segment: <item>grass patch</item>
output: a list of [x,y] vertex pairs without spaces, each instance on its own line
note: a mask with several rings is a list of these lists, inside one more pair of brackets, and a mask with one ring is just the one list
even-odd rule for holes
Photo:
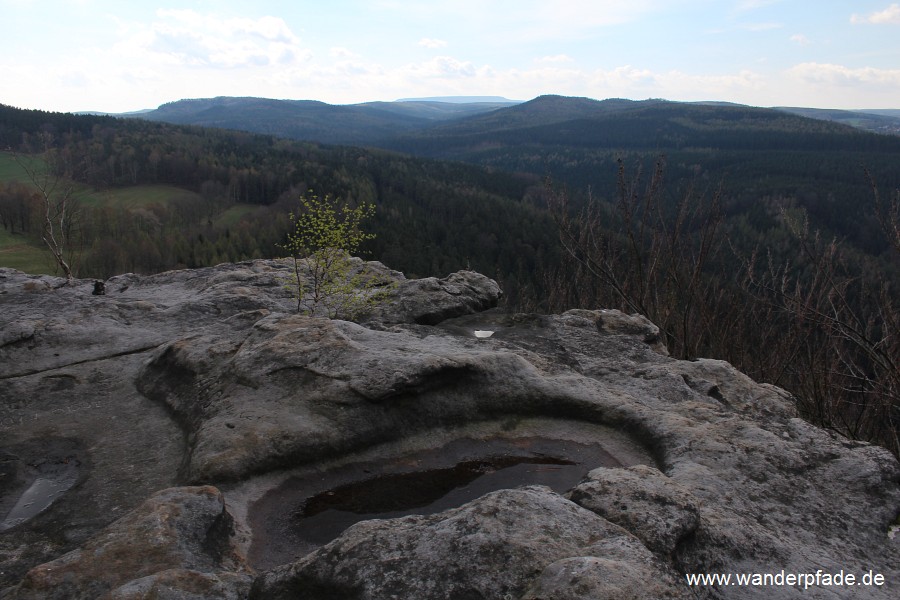
[[[19,165],[11,152],[0,152],[0,181],[4,182],[9,181],[17,181],[27,184],[31,184],[28,176],[20,164]],[[20,159],[27,165],[31,166],[42,159],[31,155],[20,155]]]
[[[182,188],[169,185],[140,185],[103,189],[97,189],[84,184],[60,181],[54,197],[58,197],[69,186],[71,191],[71,197],[84,211],[85,219],[91,219],[95,210],[110,208],[116,210],[123,209],[131,212],[138,218],[156,219],[154,213],[167,223],[166,227],[187,227],[192,224],[207,224],[208,218],[209,202],[198,193]],[[58,269],[50,253],[33,231],[30,235],[14,234],[0,228],[0,267],[14,268],[32,274],[57,274]],[[0,152],[0,183],[17,181],[31,188],[37,189],[17,159],[26,165],[40,170],[44,163],[38,155],[21,155],[17,157],[8,152]],[[216,227],[225,228],[233,227],[259,206],[239,203],[213,215],[212,222]],[[93,240],[84,240],[82,260],[90,253]],[[72,266],[77,274],[81,260],[77,260]],[[177,219],[186,219],[191,222],[179,223]],[[161,207],[168,210],[159,210],[152,207]]]
[[36,245],[25,236],[21,234],[12,234],[5,229],[0,228],[0,267],[8,267],[32,274],[57,274],[55,265],[49,252],[41,246]]
[[99,190],[88,188],[81,188],[77,191],[76,196],[84,206],[99,208],[109,206],[127,208],[136,208],[157,205],[166,206],[184,201],[198,201],[201,197],[197,193],[177,187],[164,185],[139,185],[130,187]]
[[214,225],[220,227],[232,227],[250,214],[258,209],[259,205],[243,204],[238,204],[230,207],[218,215],[214,221]]
[[[166,205],[183,201],[198,201],[201,197],[197,193],[173,186],[165,185],[140,185],[128,187],[100,190],[81,184],[75,184],[72,195],[86,207],[120,206],[129,207],[141,207],[155,204]],[[0,152],[0,182],[15,181],[31,186],[32,183],[20,164],[19,165],[11,152]],[[27,164],[36,166],[41,159],[33,155],[20,155],[19,159]],[[61,181],[60,188],[64,187]]]

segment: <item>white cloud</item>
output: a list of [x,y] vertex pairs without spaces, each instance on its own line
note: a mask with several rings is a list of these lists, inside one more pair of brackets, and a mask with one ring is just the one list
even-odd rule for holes
[[356,59],[360,56],[349,49],[342,47],[334,47],[329,50],[329,55],[335,58],[343,60],[352,59]]
[[300,46],[300,40],[280,17],[265,16],[257,19],[241,18],[231,18],[225,19],[191,10],[157,10],[158,19],[120,45],[121,51],[134,55],[150,52],[166,63],[183,65],[226,68],[255,67],[295,62],[308,57],[309,53]]
[[266,16],[256,19],[240,17],[225,19],[221,19],[212,15],[204,15],[189,9],[182,10],[174,9],[161,9],[156,12],[158,17],[179,23],[196,31],[217,34],[229,37],[249,36],[258,37],[272,42],[295,43],[299,41],[281,17]]
[[717,74],[713,75],[692,73],[687,73],[677,70],[670,71],[655,76],[655,82],[659,91],[657,96],[678,100],[718,100],[742,97],[751,98],[753,94],[764,89],[766,85],[765,77],[753,71],[745,69],[733,74]]
[[[378,3],[379,8],[395,14],[395,18],[444,26],[451,26],[467,33],[470,39],[489,39],[497,45],[528,44],[546,40],[570,40],[585,37],[598,29],[634,22],[647,15],[658,16],[667,12],[676,11],[685,4],[702,3],[708,0],[590,0],[558,0],[554,2],[543,0],[526,0],[495,2],[480,0],[456,0],[452,2],[389,2],[384,0]],[[464,43],[461,39],[454,42],[455,47]]]
[[437,78],[442,78],[447,77],[452,78],[463,77],[470,78],[474,76],[478,73],[478,69],[469,61],[461,61],[449,56],[438,56],[426,62],[410,66],[406,68],[410,73],[420,77]]
[[900,92],[900,69],[880,69],[871,67],[851,68],[845,66],[832,64],[808,62],[797,65],[790,69],[789,73],[809,83],[822,84],[830,86],[867,86],[884,89],[894,89]]
[[[890,63],[860,68],[831,64],[809,52],[808,62],[783,71],[763,61],[727,67],[714,56],[680,55],[681,42],[667,41],[669,45],[652,53],[667,59],[661,67],[643,47],[635,52],[622,37],[628,27],[609,29],[607,25],[633,22],[653,13],[646,27],[665,27],[668,14],[707,7],[712,0],[561,0],[556,3],[519,0],[516,11],[482,0],[459,0],[459,4],[397,3],[395,22],[407,25],[384,35],[368,26],[361,34],[347,23],[319,25],[307,12],[259,17],[188,10],[152,11],[148,22],[138,22],[133,13],[108,15],[109,25],[97,25],[93,36],[83,36],[85,42],[54,53],[51,62],[39,63],[31,59],[42,45],[21,43],[0,56],[0,80],[17,82],[1,101],[29,107],[50,107],[48,97],[65,109],[134,110],[181,98],[225,95],[315,99],[338,104],[391,98],[445,95],[495,95],[525,99],[544,93],[594,97],[665,98],[676,100],[716,99],[763,105],[895,106],[900,95],[900,73]],[[683,33],[685,47],[715,24],[745,39],[747,28],[763,31],[782,27],[773,0],[731,0],[715,20],[696,19],[696,31]],[[776,30],[773,38],[799,46],[824,47],[827,36],[808,23],[801,28]],[[900,0],[878,0],[885,10],[853,16],[859,23],[889,23],[900,10]],[[869,57],[877,55],[849,36],[845,45]],[[635,42],[651,47],[654,29],[639,29],[648,33]],[[871,39],[865,28],[854,27],[851,35]],[[845,22],[851,10],[845,8],[837,17]],[[848,59],[832,58],[830,62],[851,64]],[[300,40],[301,26],[309,29]]]
[[422,38],[417,44],[424,47],[433,49],[442,48],[447,46],[447,42],[443,40],[430,38]]
[[573,58],[565,54],[560,54],[556,55],[550,56],[545,56],[540,58],[536,60],[537,63],[544,64],[558,64],[575,62]]
[[[608,70],[596,70],[590,74],[589,81],[591,85],[609,89],[631,90],[635,88],[658,87],[660,76],[649,70],[636,68],[627,65]],[[614,95],[631,95],[627,92],[623,94]]]
[[881,11],[872,13],[867,16],[863,16],[855,13],[851,16],[851,22],[857,24],[867,23],[874,24],[900,24],[900,4],[895,3]]

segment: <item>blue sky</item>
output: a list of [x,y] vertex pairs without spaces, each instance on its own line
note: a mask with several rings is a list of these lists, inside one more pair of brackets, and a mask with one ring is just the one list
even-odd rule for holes
[[459,0],[439,2],[396,0],[267,1],[128,2],[103,0],[0,0],[4,34],[0,38],[0,104],[59,111],[96,110],[114,112],[153,108],[167,101],[225,95],[318,100],[336,104],[415,97],[458,95],[493,95],[522,100],[549,93],[596,98],[719,100],[762,106],[788,105],[827,108],[900,108],[900,4],[886,0],[553,0]]

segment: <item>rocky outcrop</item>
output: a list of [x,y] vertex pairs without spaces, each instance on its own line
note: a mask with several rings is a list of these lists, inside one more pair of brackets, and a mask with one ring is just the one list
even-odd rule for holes
[[381,304],[367,317],[371,321],[385,323],[414,323],[428,325],[435,325],[448,319],[468,314],[480,312],[496,306],[502,292],[496,282],[478,273],[470,271],[460,271],[442,279],[434,277],[412,280],[400,279],[398,292],[392,301]]
[[[680,361],[667,356],[654,326],[642,317],[609,310],[578,310],[559,315],[506,314],[492,309],[501,294],[495,282],[466,271],[444,279],[408,280],[376,263],[370,266],[395,280],[390,299],[356,323],[299,315],[284,283],[290,268],[284,260],[251,262],[149,276],[125,275],[105,281],[106,296],[93,295],[93,282],[56,280],[0,269],[0,476],[10,483],[0,488],[0,588],[5,597],[31,598],[58,588],[73,597],[146,598],[242,597],[251,592],[255,597],[438,598],[710,598],[795,597],[797,586],[688,585],[685,573],[875,573],[886,579],[882,586],[813,586],[807,597],[894,598],[900,582],[900,537],[887,534],[900,513],[900,466],[885,450],[814,428],[796,416],[791,397],[776,387],[756,383],[726,363],[714,360]],[[403,442],[470,424],[498,422],[504,430],[533,417],[602,425],[619,431],[651,456],[642,464],[595,469],[565,495],[540,486],[498,491],[439,514],[358,523],[332,542],[287,564],[251,575],[243,558],[255,535],[251,525],[255,502],[299,468],[324,470],[366,454],[372,464],[390,448],[409,453]],[[54,483],[56,492],[44,508],[32,514],[16,512],[30,492]],[[101,556],[122,556],[104,567]]]
[[244,597],[251,579],[232,547],[233,524],[220,491],[210,486],[166,489],[155,494],[140,506],[100,532],[80,548],[28,571],[17,589],[17,598],[84,600],[102,597],[121,599],[157,597],[163,590],[173,597],[193,596],[207,598]]
[[666,558],[673,558],[677,548],[696,532],[700,524],[700,503],[689,490],[652,467],[643,464],[626,469],[599,468],[589,473],[587,479],[572,490],[569,497],[573,502],[626,529],[638,537],[647,548]]
[[251,598],[279,600],[303,597],[312,600],[339,598],[415,598],[425,600],[443,598],[598,598],[592,592],[602,589],[607,597],[637,599],[689,598],[686,587],[629,532],[543,488],[529,487],[490,493],[460,508],[429,517],[407,517],[394,521],[365,521],[348,530],[341,538],[291,565],[278,568],[257,578]]

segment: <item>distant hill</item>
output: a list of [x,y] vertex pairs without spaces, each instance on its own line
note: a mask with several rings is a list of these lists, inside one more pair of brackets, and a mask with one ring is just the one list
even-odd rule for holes
[[851,111],[847,110],[821,109],[794,107],[776,107],[776,109],[811,118],[837,122],[872,132],[889,134],[900,135],[900,110],[859,110]]
[[900,110],[847,111],[794,107],[760,108],[724,102],[675,102],[657,99],[638,101],[619,99],[598,100],[546,94],[525,103],[492,96],[413,98],[389,102],[371,102],[348,105],[334,105],[312,100],[282,100],[248,97],[227,97],[181,100],[163,105],[154,110],[114,115],[177,124],[231,129],[319,143],[380,147],[419,155],[483,163],[485,151],[496,153],[497,145],[558,146],[628,149],[738,148],[765,147],[770,149],[813,148],[824,142],[819,136],[848,135],[854,130],[900,135]]
[[[398,133],[394,139],[385,141],[384,145],[391,149],[430,157],[484,163],[503,168],[513,168],[513,161],[495,162],[499,155],[534,155],[537,148],[543,149],[541,156],[548,157],[551,149],[566,152],[632,151],[664,153],[689,150],[776,151],[818,151],[824,148],[858,148],[862,145],[878,144],[878,140],[866,136],[859,129],[832,120],[814,119],[780,110],[716,103],[684,103],[661,100],[632,101],[620,99],[596,100],[585,98],[554,96],[542,96],[511,107],[435,124],[428,128]],[[900,147],[900,139],[892,138],[884,144]]]
[[422,136],[447,135],[483,134],[491,132],[548,125],[586,118],[594,118],[632,108],[641,104],[626,100],[610,99],[600,101],[586,98],[545,95],[534,99],[498,110],[483,113],[441,124],[424,132],[420,132]]
[[333,144],[367,145],[407,132],[423,129],[438,121],[454,119],[499,109],[510,105],[509,101],[460,103],[431,100],[387,102],[374,102],[351,105],[333,105],[313,100],[281,100],[247,97],[216,97],[218,98],[182,100],[165,104],[155,110],[122,116],[133,116],[154,121],[178,124],[241,130],[287,138]]
[[[900,110],[831,110],[796,107],[757,108],[725,102],[702,102],[688,103],[659,100],[634,101],[619,99],[598,100],[548,95],[525,102],[516,101],[497,96],[457,96],[403,99],[393,102],[370,102],[348,105],[334,105],[312,100],[283,100],[249,97],[225,97],[180,100],[162,105],[158,109],[112,115],[122,117],[135,117],[161,122],[241,130],[287,138],[333,144],[364,145],[398,148],[398,139],[438,136],[481,135],[493,131],[540,127],[568,122],[579,129],[578,120],[603,121],[605,117],[628,115],[629,121],[652,119],[652,110],[670,113],[685,112],[683,116],[696,124],[721,118],[733,124],[739,119],[745,120],[752,114],[752,127],[794,127],[776,115],[788,114],[843,125],[870,132],[900,134]],[[670,122],[664,129],[671,132],[673,128]],[[543,136],[546,132],[534,131]]]
[[[770,128],[774,122],[779,121],[781,129],[789,119],[775,110],[728,103],[688,103],[654,99],[639,101],[620,99],[595,100],[589,98],[546,95],[505,109],[442,125],[439,129],[429,130],[429,136],[439,131],[456,133],[507,130],[523,126],[534,127],[584,120],[608,121],[614,119],[686,119],[697,122],[719,123],[721,129],[730,129],[736,126]],[[818,129],[838,131],[831,127],[824,125]]]
[[900,118],[900,109],[864,109],[856,112],[860,112],[893,117]]
[[860,126],[892,123],[890,111],[867,112],[761,108],[723,102],[677,102],[655,99],[641,101],[545,95],[522,103],[448,102],[432,99],[340,105],[311,101],[221,97],[173,102],[137,117],[141,119],[248,131],[320,143],[385,149],[424,158],[465,162],[500,171],[551,180],[584,194],[589,188],[597,198],[615,198],[617,159],[626,158],[629,165],[643,164],[647,168],[659,156],[666,156],[666,177],[673,195],[693,184],[711,188],[722,182],[728,196],[728,212],[746,216],[758,230],[775,226],[779,218],[775,206],[793,202],[809,211],[812,227],[847,239],[867,252],[880,253],[883,248],[873,243],[872,220],[862,207],[871,200],[871,188],[862,168],[868,168],[884,189],[900,188],[900,174],[895,167],[900,157],[900,136],[871,133]]
[[464,104],[471,103],[487,103],[501,105],[511,105],[520,103],[522,101],[514,100],[510,100],[501,96],[441,96],[439,97],[405,98],[397,100],[397,102],[430,102],[453,103],[460,103]]
[[701,177],[710,183],[725,178],[734,211],[748,210],[759,197],[797,198],[810,209],[817,225],[848,234],[855,242],[864,243],[867,237],[863,215],[847,213],[870,192],[862,174],[862,164],[871,169],[889,189],[900,186],[895,164],[900,156],[900,136],[878,135],[865,130],[889,126],[897,120],[889,114],[792,108],[761,108],[723,102],[676,102],[658,99],[640,101],[547,95],[516,104],[499,98],[469,97],[464,100],[494,100],[498,102],[460,102],[447,98],[337,105],[314,101],[224,97],[173,102],[137,116],[142,119],[255,132],[320,143],[376,147],[427,158],[467,162],[499,170],[552,178],[577,190],[590,189],[606,198],[615,195],[615,158],[628,155],[645,163],[661,155],[668,156],[668,177],[676,183]]
[[762,230],[777,225],[779,204],[796,203],[809,211],[811,226],[848,239],[868,252],[879,253],[883,248],[872,245],[871,218],[860,208],[871,201],[871,191],[862,168],[867,167],[885,190],[900,187],[900,174],[895,167],[900,157],[900,136],[874,134],[835,120],[811,118],[781,110],[720,103],[684,103],[661,100],[634,101],[618,99],[598,100],[557,96],[545,96],[500,110],[434,124],[427,129],[406,132],[384,142],[385,148],[418,156],[473,163],[500,171],[527,173],[552,180],[582,194],[590,189],[595,197],[611,199],[617,195],[617,159],[624,158],[633,175],[638,162],[648,168],[657,157],[665,156],[667,180],[673,197],[691,185],[712,189],[722,182],[728,198],[727,210],[733,215],[744,215]]
[[[465,268],[487,271],[500,281],[524,281],[520,286],[505,285],[506,298],[513,302],[519,289],[540,284],[537,275],[559,257],[556,232],[544,208],[526,200],[528,188],[541,185],[538,178],[500,173],[454,161],[432,161],[381,150],[293,141],[245,132],[158,123],[143,119],[71,114],[18,109],[0,104],[0,146],[21,153],[35,152],[36,134],[48,133],[54,151],[92,168],[76,169],[79,202],[84,211],[82,235],[88,240],[80,259],[80,276],[103,278],[122,272],[150,272],[285,255],[281,245],[292,225],[287,213],[297,210],[297,198],[308,190],[353,202],[371,202],[379,206],[368,230],[377,235],[362,248],[366,254],[410,275],[441,275]],[[25,174],[12,155],[0,152],[0,266],[22,266],[34,256],[43,264],[40,204],[34,201]],[[327,104],[311,105],[332,115]],[[493,228],[506,234],[499,239],[490,233]]]
[[78,111],[73,114],[77,115],[96,116],[133,117],[135,117],[152,111],[156,109],[143,109],[141,110],[132,111],[124,113],[114,113],[103,111]]
[[364,144],[373,139],[384,137],[398,131],[407,131],[421,126],[422,117],[405,114],[398,114],[373,108],[362,108],[351,106],[337,106],[310,100],[279,100],[256,98],[217,97],[209,99],[182,100],[162,105],[156,110],[141,114],[139,118],[176,124],[185,124],[247,131],[288,138],[339,144],[346,143]]

